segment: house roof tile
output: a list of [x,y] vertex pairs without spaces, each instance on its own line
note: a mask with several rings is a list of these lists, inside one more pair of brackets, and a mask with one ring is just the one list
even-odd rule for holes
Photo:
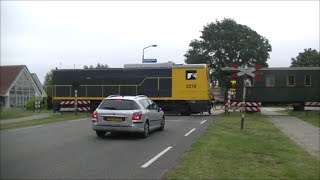
[[14,81],[20,73],[26,66],[24,65],[13,65],[11,66],[0,66],[0,94],[6,94],[9,88]]

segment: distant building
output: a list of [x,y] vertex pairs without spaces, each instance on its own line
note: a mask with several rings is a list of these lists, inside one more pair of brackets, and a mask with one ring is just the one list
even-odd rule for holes
[[42,99],[47,96],[47,95],[40,82],[36,74],[33,73],[31,74],[28,69],[25,65],[13,65],[9,66],[0,66],[0,103],[2,107],[24,107],[29,99],[36,98]]

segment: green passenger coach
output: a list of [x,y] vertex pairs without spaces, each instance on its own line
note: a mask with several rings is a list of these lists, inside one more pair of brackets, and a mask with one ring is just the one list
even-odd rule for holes
[[[251,77],[248,78],[247,82],[246,101],[258,102],[262,102],[262,104],[289,104],[302,105],[306,102],[320,102],[320,67],[292,67],[282,68],[263,68],[253,73],[260,76],[261,78],[259,81]],[[243,93],[243,76],[241,76],[236,79],[237,84],[236,91],[235,95],[232,100],[235,101],[242,101]],[[223,68],[227,75],[234,73],[236,73],[229,68]]]

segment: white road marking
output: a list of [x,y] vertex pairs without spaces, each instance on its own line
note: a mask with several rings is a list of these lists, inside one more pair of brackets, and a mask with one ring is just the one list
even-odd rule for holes
[[186,134],[184,135],[187,136],[193,132],[193,131],[197,129],[195,128],[194,128],[191,130]]
[[168,147],[157,155],[148,161],[148,162],[141,166],[141,168],[146,168],[147,167],[155,161],[164,154],[172,148],[170,145],[169,147]]
[[30,129],[42,127],[42,125],[37,125],[39,126],[34,126],[22,128],[12,129],[8,130],[8,132],[12,132],[22,130]]
[[205,120],[200,123],[200,124],[204,124],[207,120]]

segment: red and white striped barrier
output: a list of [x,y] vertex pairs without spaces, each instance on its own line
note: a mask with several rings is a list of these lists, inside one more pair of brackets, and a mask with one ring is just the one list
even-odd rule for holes
[[90,107],[78,107],[78,111],[83,112],[85,112],[90,111]]
[[320,102],[305,102],[305,106],[320,106]]
[[[60,111],[67,112],[71,112],[75,110],[75,105],[76,107],[75,102],[77,101],[61,101],[60,104]],[[78,100],[77,103],[77,111],[79,112],[83,112],[90,111],[90,101],[88,101]]]
[[245,108],[245,112],[260,112],[261,111],[261,107],[250,107],[246,106]]
[[[61,100],[60,105],[72,105],[76,102],[74,101],[62,101]],[[84,105],[90,104],[90,101],[84,101],[78,100],[77,103],[81,105],[83,104]]]
[[[74,108],[70,107],[65,108],[67,107],[64,107],[60,108],[60,111],[63,112],[72,112],[76,109],[73,107]],[[79,107],[77,108],[78,112],[89,112],[90,111],[90,107]]]
[[[245,111],[248,112],[260,112],[261,110],[261,102],[245,102]],[[230,106],[231,104],[231,107],[230,108],[235,110],[241,107],[242,107],[243,103],[244,102],[231,102]]]
[[304,109],[307,110],[320,111],[320,102],[305,102],[305,106]]
[[231,107],[241,107],[242,106],[242,102],[232,102],[231,105]]
[[[260,106],[261,108],[261,102],[245,102],[246,106],[258,106],[256,107]],[[233,107],[241,107],[243,103],[244,102],[232,102],[231,105]]]
[[261,102],[245,102],[245,112],[261,112]]

